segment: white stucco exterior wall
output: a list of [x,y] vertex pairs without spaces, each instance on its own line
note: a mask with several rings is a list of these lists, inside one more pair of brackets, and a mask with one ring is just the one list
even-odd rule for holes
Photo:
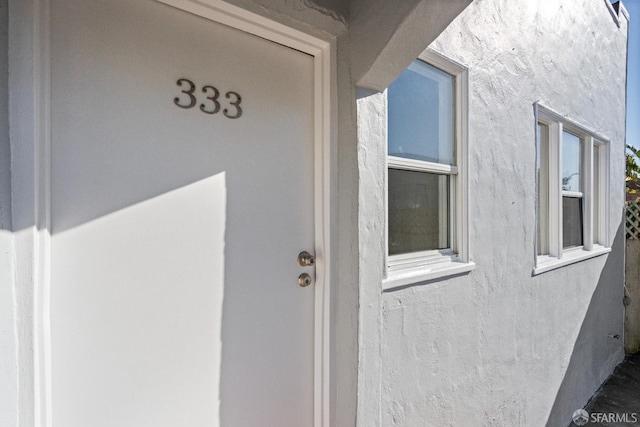
[[[570,424],[572,411],[583,406],[623,357],[623,342],[608,336],[623,333],[624,234],[622,221],[624,186],[626,19],[617,27],[603,0],[579,0],[571,2],[476,0],[430,45],[434,50],[469,68],[469,165],[471,257],[477,267],[469,274],[383,293],[384,237],[385,99],[383,94],[361,94],[358,101],[360,304],[358,426],[439,426],[562,426]],[[535,128],[534,105],[537,101],[610,140],[609,230],[612,242],[612,253],[533,276],[535,233]]]
[[[358,78],[373,88],[385,87],[397,62],[408,63],[424,46],[419,45],[449,23],[443,16],[429,29],[407,11],[379,0],[375,26],[361,15],[373,2],[354,0],[351,15],[338,1],[229,0],[233,4],[320,37],[337,38],[333,100],[335,146],[332,155],[332,174],[336,178],[334,246],[335,262],[332,316],[332,426],[512,425],[566,425],[572,411],[582,406],[622,357],[622,342],[607,337],[622,332],[623,234],[621,230],[624,158],[624,71],[627,22],[617,28],[602,0],[576,0],[571,2],[475,0],[431,46],[470,69],[470,236],[475,270],[468,275],[383,293],[386,117],[384,95],[353,88]],[[611,139],[610,231],[613,237],[613,253],[532,277],[535,230],[535,146],[533,104],[537,101]],[[0,285],[15,283],[15,288],[0,286],[0,426],[35,425],[33,334],[33,260],[24,255],[33,239],[32,174],[33,153],[13,153],[16,173],[13,207],[8,192],[12,180],[0,177]],[[36,1],[24,2],[12,1],[14,21],[13,60],[13,72],[14,92],[29,101],[33,96],[31,63],[19,53],[32,51],[33,33],[21,18]],[[443,13],[437,1],[412,1],[421,14]],[[27,152],[30,135],[14,134],[12,143]],[[0,107],[0,143],[9,132]],[[14,275],[11,258],[4,254],[14,246],[18,267]],[[23,237],[2,232],[11,222]],[[464,8],[467,2],[440,1],[452,8]],[[389,35],[377,40],[372,44],[371,33]],[[6,18],[0,17],[0,29],[6,30]],[[7,163],[0,155],[0,171]]]

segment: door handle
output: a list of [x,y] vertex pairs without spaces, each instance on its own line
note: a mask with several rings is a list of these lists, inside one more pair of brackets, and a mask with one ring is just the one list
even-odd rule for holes
[[305,267],[310,266],[314,266],[315,264],[315,256],[307,251],[303,251],[299,253],[298,257],[298,261],[299,265]]
[[[301,251],[298,256],[298,264],[303,267],[314,267],[316,260],[314,255],[306,251]],[[298,284],[302,287],[306,287],[312,284],[313,280],[311,276],[307,273],[302,273],[298,278]]]
[[311,277],[308,273],[301,273],[298,279],[298,282],[299,286],[304,287],[311,285],[313,281]]

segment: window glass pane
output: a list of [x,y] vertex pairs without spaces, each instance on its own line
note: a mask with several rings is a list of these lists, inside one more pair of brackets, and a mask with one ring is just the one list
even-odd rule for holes
[[417,59],[388,87],[388,155],[448,164],[453,164],[454,154],[454,81],[452,76]]
[[565,191],[581,192],[581,171],[582,157],[581,153],[582,145],[579,137],[570,133],[565,131],[563,132],[562,147],[562,190]]
[[449,176],[420,172],[393,169],[389,169],[388,180],[388,228],[389,240],[388,245],[389,255],[395,255],[437,249],[443,249],[449,247]]
[[563,209],[562,213],[563,233],[563,248],[579,246],[583,246],[583,221],[582,198],[578,197],[571,197],[563,196]]
[[538,124],[537,135],[537,154],[536,158],[537,188],[537,253],[541,255],[549,253],[549,186],[548,182],[549,170],[548,164],[549,158],[549,129],[547,125],[542,124]]

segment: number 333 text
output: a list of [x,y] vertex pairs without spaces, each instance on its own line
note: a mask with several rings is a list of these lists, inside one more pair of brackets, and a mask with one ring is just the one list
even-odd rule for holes
[[[241,105],[242,98],[237,92],[229,91],[223,94],[227,101],[220,101],[221,92],[215,87],[210,85],[204,85],[201,90],[203,95],[203,99],[199,106],[200,110],[204,113],[213,115],[221,111],[224,116],[230,119],[236,119],[242,116],[243,112]],[[190,79],[182,78],[177,80],[177,84],[181,89],[182,95],[174,98],[174,104],[180,108],[189,109],[195,107],[198,102],[196,95],[196,86]]]

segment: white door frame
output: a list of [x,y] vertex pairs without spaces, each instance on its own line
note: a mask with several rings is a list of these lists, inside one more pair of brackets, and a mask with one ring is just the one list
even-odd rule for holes
[[[10,137],[12,153],[12,208],[14,225],[16,314],[19,404],[18,413],[21,426],[60,427],[52,425],[50,307],[50,231],[51,227],[50,70],[50,16],[51,0],[9,0],[9,97]],[[314,196],[316,271],[314,321],[314,427],[328,427],[330,423],[330,349],[331,207],[332,96],[334,53],[334,42],[319,39],[219,0],[155,0],[171,6],[292,48],[314,57],[314,153],[315,157]]]

